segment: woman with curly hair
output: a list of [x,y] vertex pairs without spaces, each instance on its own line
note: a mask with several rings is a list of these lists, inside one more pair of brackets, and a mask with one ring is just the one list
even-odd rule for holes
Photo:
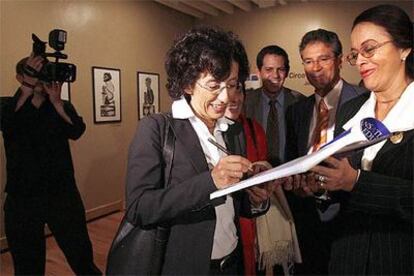
[[[145,227],[162,224],[171,227],[162,270],[162,274],[174,274],[233,275],[242,273],[242,256],[240,252],[241,244],[239,237],[239,216],[253,217],[266,211],[268,195],[267,189],[256,187],[211,201],[209,194],[239,181],[252,165],[245,157],[245,148],[239,138],[232,129],[231,121],[223,117],[228,103],[229,94],[234,93],[248,75],[248,63],[236,63],[233,58],[237,38],[231,33],[208,27],[199,27],[191,30],[178,39],[168,53],[165,64],[168,77],[167,89],[172,100],[171,126],[175,134],[173,162],[168,185],[164,189],[163,176],[163,160],[162,156],[163,132],[167,121],[160,113],[142,119],[129,151],[127,182],[127,218],[129,222]],[[218,144],[234,154],[227,155],[213,144]]]

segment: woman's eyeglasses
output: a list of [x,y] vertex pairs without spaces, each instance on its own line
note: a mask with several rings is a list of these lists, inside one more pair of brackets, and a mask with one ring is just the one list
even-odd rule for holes
[[221,85],[217,83],[208,84],[204,84],[204,85],[198,82],[196,82],[197,85],[211,93],[215,95],[219,95],[224,89],[227,89],[228,92],[233,92],[237,91],[241,89],[242,85],[240,82],[230,83],[228,83],[224,86]]
[[381,43],[376,43],[378,42],[371,41],[362,46],[360,50],[359,51],[355,50],[351,51],[351,53],[347,55],[346,59],[351,66],[355,66],[357,62],[358,55],[360,54],[364,57],[366,58],[370,58],[375,55],[376,50],[390,42],[393,42],[393,40],[389,40]]

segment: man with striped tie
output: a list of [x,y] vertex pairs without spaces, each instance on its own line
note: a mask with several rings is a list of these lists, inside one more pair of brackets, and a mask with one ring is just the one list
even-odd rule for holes
[[[295,104],[288,109],[286,126],[287,132],[287,159],[290,160],[316,151],[324,144],[333,139],[336,115],[341,105],[353,98],[365,92],[357,86],[350,85],[340,77],[340,71],[342,64],[342,45],[336,33],[322,29],[318,29],[305,34],[300,44],[299,48],[305,73],[309,82],[314,88],[315,94]],[[303,176],[303,180],[313,185],[304,189],[293,184],[293,193],[288,193],[288,199],[291,206],[297,228],[300,247],[303,259],[303,264],[296,267],[295,271],[299,274],[327,274],[327,267],[329,260],[331,225],[340,208],[339,203],[335,203],[335,199],[323,191],[316,183],[323,183],[323,176],[318,176],[317,182],[314,175],[308,175],[307,177]],[[297,180],[294,184],[300,184]]]

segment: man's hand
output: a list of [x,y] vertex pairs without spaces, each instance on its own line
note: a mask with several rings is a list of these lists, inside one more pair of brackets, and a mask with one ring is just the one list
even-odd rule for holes
[[37,75],[43,66],[43,58],[39,56],[33,56],[33,52],[30,57],[29,56],[23,69],[23,73],[19,72],[17,76],[17,80],[21,83],[20,90],[22,92],[16,104],[15,111],[16,112],[23,106],[26,101],[34,92],[36,86],[41,86],[42,84],[38,82],[38,78]]
[[37,74],[39,73],[43,66],[44,58],[40,56],[35,56],[34,57],[33,52],[28,59],[24,68],[23,77],[24,75],[23,81],[29,84],[34,86],[37,84],[38,80]]
[[247,172],[251,166],[251,162],[243,157],[234,155],[230,155],[220,159],[216,166],[214,166],[211,172],[211,175],[215,184],[218,189],[222,189],[232,184],[239,182],[243,175],[243,174]]
[[[260,207],[262,203],[266,201],[274,190],[276,185],[277,185],[281,184],[276,180],[274,181],[270,181],[263,184],[258,185],[251,187],[247,189],[246,190],[249,195],[250,202],[256,207]],[[252,170],[249,170],[249,176],[251,176],[267,170],[272,168],[271,164],[266,161],[259,161],[252,164]]]
[[247,194],[248,193],[250,201],[255,207],[260,207],[262,203],[269,199],[270,196],[274,189],[274,185],[273,182],[267,182],[267,183],[250,187],[246,189]]
[[73,125],[73,123],[71,119],[64,109],[64,104],[61,98],[61,88],[62,84],[58,82],[52,82],[44,85],[44,89],[47,94],[49,95],[49,99],[52,104],[59,115],[68,123]]
[[288,191],[292,191],[297,195],[302,197],[306,197],[313,196],[317,191],[318,193],[319,187],[315,179],[315,176],[313,172],[309,172],[307,173],[294,175],[289,177],[285,178],[285,180],[282,184],[284,189]]
[[58,82],[52,82],[44,85],[44,89],[47,94],[49,95],[49,99],[52,104],[55,105],[59,104],[63,104],[63,102],[61,99],[61,88],[62,84]]

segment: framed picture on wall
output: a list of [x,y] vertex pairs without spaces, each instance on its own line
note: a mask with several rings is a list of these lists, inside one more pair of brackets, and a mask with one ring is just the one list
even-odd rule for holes
[[93,91],[93,98],[94,120],[95,123],[104,123],[121,122],[121,88],[120,69],[109,68],[99,67],[92,67]]
[[62,85],[61,90],[61,99],[64,100],[71,102],[70,101],[70,83],[66,82],[65,81]]
[[159,81],[159,74],[155,73],[143,72],[137,72],[137,95],[138,117],[138,121],[144,117],[154,113],[158,113],[160,110],[160,101],[159,96],[160,98]]

